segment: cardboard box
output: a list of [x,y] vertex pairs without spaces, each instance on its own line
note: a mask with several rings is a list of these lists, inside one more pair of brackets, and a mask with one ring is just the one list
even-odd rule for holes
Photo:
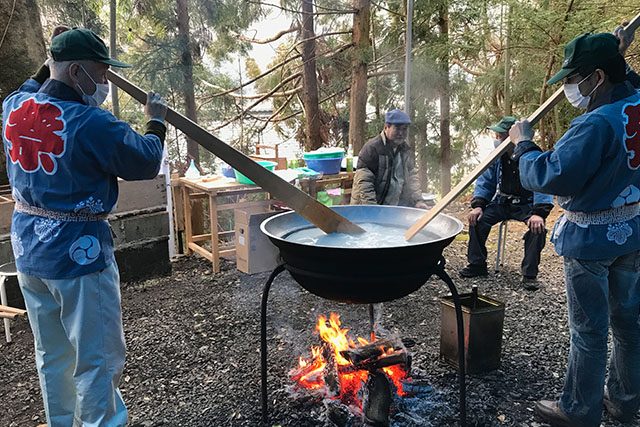
[[279,250],[274,246],[266,235],[264,235],[260,229],[260,224],[266,219],[281,212],[282,211],[271,211],[266,207],[252,207],[235,209],[235,229],[236,259],[237,269],[245,273],[251,274],[269,271],[275,268],[280,262],[280,257]]

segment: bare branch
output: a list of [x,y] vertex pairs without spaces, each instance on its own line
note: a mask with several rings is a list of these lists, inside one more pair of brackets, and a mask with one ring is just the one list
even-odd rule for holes
[[371,4],[387,12],[400,17],[402,18],[406,18],[406,16],[405,14],[396,12],[389,9],[372,0],[370,0]]
[[[350,34],[353,32],[349,30],[350,31],[340,31],[332,32],[321,34],[305,39],[301,40],[296,43],[286,52],[285,56],[297,49],[298,46],[308,41],[310,41],[318,39],[327,36],[345,34]],[[317,58],[319,56],[317,55],[313,59]],[[344,45],[347,46],[351,46],[349,45]],[[335,51],[338,52],[339,50]]]
[[279,39],[283,36],[290,33],[298,31],[300,29],[299,25],[296,25],[286,30],[283,30],[277,33],[273,36],[265,39],[261,39],[249,38],[239,33],[237,36],[240,40],[248,42],[255,44],[267,44],[275,41]]
[[[271,7],[276,8],[280,10],[289,12],[302,14],[306,12],[304,12],[292,9],[286,8],[276,4],[268,3],[259,1],[247,0],[247,4],[248,3]],[[354,10],[332,10],[324,12],[314,12],[313,15],[333,15],[337,14],[341,15],[346,14],[353,14],[357,12]]]
[[[229,93],[226,95],[238,99],[258,99],[263,97],[267,94],[242,95],[239,95],[231,93]],[[270,97],[286,97],[296,93],[298,91],[302,90],[302,87],[298,87],[284,92],[274,93]],[[222,87],[215,85],[204,80],[202,80],[203,84],[209,87],[219,90],[225,90]]]
[[295,79],[299,79],[302,75],[302,73],[297,73],[290,76],[283,80],[270,91],[264,95],[238,114],[221,125],[217,126],[212,130],[214,131],[218,130],[241,118],[248,112],[280,89],[282,87],[289,82]]
[[457,65],[464,71],[474,76],[481,76],[485,74],[485,71],[483,71],[473,70],[465,65],[457,58],[452,58],[451,61],[453,64]]
[[[261,74],[234,88],[210,95],[202,98],[208,100],[235,92],[246,86],[275,71],[292,61],[301,57],[301,54],[297,54],[274,66]],[[353,43],[344,45],[334,51],[324,52],[316,55],[313,59],[325,56],[329,58],[339,53],[344,51],[353,46]],[[215,87],[217,86],[201,78],[202,82],[211,87],[217,88]]]
[[262,133],[266,128],[271,121],[287,107],[296,94],[297,93],[294,93],[289,96],[277,110],[266,120],[264,124],[259,131],[259,133]]
[[395,69],[397,70],[378,71],[371,73],[370,72],[367,76],[368,79],[373,77],[380,76],[396,74],[399,74],[403,71]]
[[[256,77],[251,79],[244,83],[242,83],[237,87],[218,93],[207,96],[206,99],[209,99],[229,94],[229,93],[237,91],[246,86],[253,83],[263,77],[275,71],[290,62],[302,56],[298,54],[283,61],[277,64]],[[203,79],[200,79],[211,87],[216,87],[211,83],[207,82]]]
[[[332,99],[333,98],[342,94],[349,91],[350,87],[347,88],[342,90],[326,97],[320,100],[318,104],[321,104]],[[282,118],[277,118],[272,121],[275,123],[285,121],[300,114],[302,114],[303,110],[298,111],[290,114]]]

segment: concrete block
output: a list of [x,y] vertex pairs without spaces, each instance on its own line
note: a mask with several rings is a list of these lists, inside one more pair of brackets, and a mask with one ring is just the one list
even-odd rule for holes
[[171,267],[168,248],[168,237],[162,237],[132,244],[122,246],[115,251],[116,258],[119,268],[122,282],[141,280],[166,275],[171,273]]
[[112,213],[119,213],[140,210],[167,205],[167,192],[164,175],[159,175],[155,178],[150,180],[138,181],[128,181],[118,180],[119,190],[119,196],[117,204]]
[[158,237],[168,236],[169,232],[169,213],[163,210],[163,211],[141,214],[137,213],[117,218],[110,218],[109,222],[115,235],[114,240],[114,246],[117,247],[131,243]]

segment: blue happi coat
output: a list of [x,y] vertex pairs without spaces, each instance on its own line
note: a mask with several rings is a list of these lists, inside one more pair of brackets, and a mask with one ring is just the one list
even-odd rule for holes
[[[589,111],[573,120],[568,130],[556,144],[553,151],[541,152],[537,150],[528,151],[520,157],[519,167],[523,186],[532,190],[558,195],[558,204],[567,211],[588,213],[600,212],[605,216],[609,210],[640,203],[640,96],[628,81],[616,85],[610,93],[603,96],[596,105],[590,105]],[[559,255],[574,258],[591,260],[615,257],[640,249],[640,216],[629,220],[599,225],[571,222],[563,215],[555,224],[551,239]]]
[[[43,85],[30,78],[19,89],[4,100],[2,133],[9,179],[16,202],[54,212],[88,213],[96,215],[108,213],[113,209],[118,197],[117,177],[132,180],[150,179],[157,175],[161,164],[165,127],[157,122],[149,122],[146,135],[138,134],[127,124],[103,109],[86,105],[72,88],[57,80],[46,80]],[[26,274],[47,279],[68,279],[101,270],[114,260],[112,235],[107,220],[70,222],[18,212],[14,212],[12,220],[11,240],[18,270]]]

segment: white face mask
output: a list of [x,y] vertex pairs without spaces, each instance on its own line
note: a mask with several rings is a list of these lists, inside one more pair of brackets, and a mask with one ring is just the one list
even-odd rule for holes
[[586,96],[582,95],[579,89],[579,85],[590,77],[592,73],[586,77],[578,83],[570,84],[564,84],[563,89],[566,97],[570,104],[577,108],[582,109],[587,109],[590,102],[591,96],[600,84],[596,85],[592,91]]
[[106,99],[108,95],[109,91],[109,85],[95,82],[83,66],[79,64],[80,67],[85,73],[89,78],[96,86],[95,92],[91,95],[85,93],[81,86],[77,84],[76,85],[82,93],[82,98],[84,103],[90,106],[100,106]]

